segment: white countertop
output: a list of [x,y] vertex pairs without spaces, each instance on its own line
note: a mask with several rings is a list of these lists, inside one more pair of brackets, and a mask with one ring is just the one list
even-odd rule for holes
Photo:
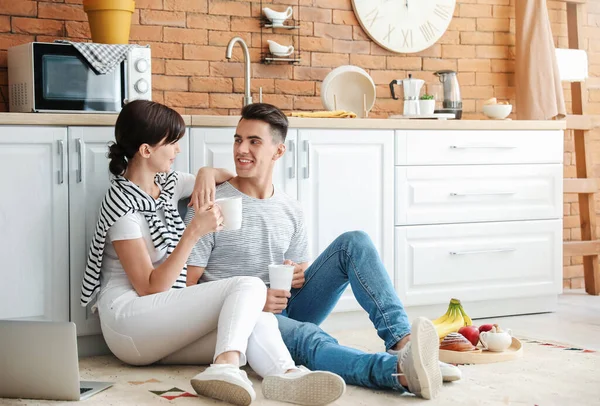
[[[566,126],[566,120],[556,121],[493,120],[411,120],[389,119],[356,119],[306,118],[294,118],[289,118],[290,128],[362,129],[387,129],[410,130],[564,130]],[[46,125],[69,126],[111,126],[116,123],[117,114],[63,114],[41,113],[0,113],[0,125]],[[235,127],[239,120],[239,116],[217,116],[183,115],[186,125],[196,127]]]

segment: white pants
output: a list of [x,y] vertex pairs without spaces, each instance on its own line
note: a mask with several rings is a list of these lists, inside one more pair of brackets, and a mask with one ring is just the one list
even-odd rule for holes
[[296,367],[281,337],[276,317],[271,313],[262,312],[266,298],[266,287],[259,278],[243,276],[226,279],[141,297],[136,296],[128,300],[109,303],[100,299],[98,305],[103,335],[113,354],[124,362],[134,365],[146,365],[158,362],[168,364],[209,364],[219,355],[228,351],[240,351],[240,366],[248,363],[260,377],[281,373]]

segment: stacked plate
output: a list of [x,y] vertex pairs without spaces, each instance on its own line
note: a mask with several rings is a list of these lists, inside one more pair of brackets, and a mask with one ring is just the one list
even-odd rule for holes
[[359,67],[351,65],[345,65],[332,70],[325,78],[321,87],[321,97],[324,108],[330,111],[341,110],[354,112],[359,117],[364,117],[374,107],[376,96],[376,89],[374,81],[366,71]]

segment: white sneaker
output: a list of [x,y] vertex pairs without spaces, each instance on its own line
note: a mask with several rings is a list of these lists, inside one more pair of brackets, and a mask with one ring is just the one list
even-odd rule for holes
[[262,383],[262,391],[265,398],[284,402],[314,406],[325,405],[338,399],[344,394],[346,387],[345,381],[338,375],[330,372],[322,371],[311,371],[302,367],[296,371],[265,377]]
[[[443,382],[451,382],[459,380],[463,377],[461,371],[457,366],[439,361],[439,366],[441,371]],[[388,349],[387,352],[391,355],[398,355],[399,351]]]
[[251,382],[248,378],[246,372],[231,364],[211,364],[208,368],[191,379],[191,384],[197,394],[231,403],[235,405],[246,406],[250,405],[252,401],[256,399],[256,395]]
[[439,363],[439,339],[434,326],[430,320],[421,317],[414,321],[411,328],[411,340],[399,351],[398,358],[399,374],[405,376],[408,383],[408,390],[412,393],[425,399],[431,399],[437,396],[442,385],[442,378]]

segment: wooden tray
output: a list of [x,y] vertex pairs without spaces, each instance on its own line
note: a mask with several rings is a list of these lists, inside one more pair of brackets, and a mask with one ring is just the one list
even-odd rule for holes
[[512,344],[505,352],[494,352],[483,349],[481,351],[463,352],[443,350],[439,350],[439,359],[443,362],[453,364],[481,364],[507,361],[521,358],[523,353],[522,344],[517,338],[512,337]]

